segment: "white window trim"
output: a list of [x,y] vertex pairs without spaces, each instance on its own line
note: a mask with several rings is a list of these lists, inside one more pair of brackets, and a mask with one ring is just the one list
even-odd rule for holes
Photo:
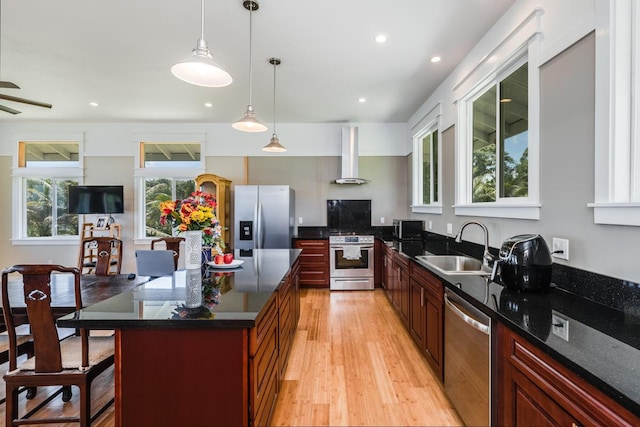
[[635,0],[597,0],[596,5],[596,66],[595,109],[595,166],[594,175],[595,181],[594,202],[587,205],[594,209],[594,223],[619,225],[640,226],[640,130],[638,126],[640,118],[640,25],[636,24],[640,19],[640,9]]
[[[26,218],[26,205],[23,200],[24,182],[24,177],[39,177],[77,179],[81,185],[84,178],[84,133],[60,134],[31,133],[13,137],[15,141],[12,172],[12,234],[11,243],[16,246],[29,245],[45,246],[50,245],[78,245],[79,236],[23,237],[22,233]],[[33,143],[46,142],[78,142],[78,168],[61,167],[50,167],[36,168],[18,167],[19,147],[19,142]]]
[[197,143],[201,144],[199,167],[193,168],[177,168],[165,167],[143,168],[138,167],[141,163],[140,155],[141,149],[136,150],[134,174],[135,213],[134,224],[134,244],[147,244],[153,239],[145,235],[145,189],[144,182],[146,178],[194,179],[199,175],[205,173],[205,162],[206,134],[148,134],[144,135],[140,134],[136,136],[138,147],[142,143],[153,143],[157,142],[174,143],[178,141],[181,143]]
[[[412,180],[412,202],[411,209],[413,213],[434,214],[442,214],[442,137],[441,133],[442,117],[442,105],[439,101],[414,127],[420,130],[412,134],[412,161],[413,165]],[[427,204],[421,204],[422,196],[419,191],[421,187],[420,180],[422,164],[421,160],[422,154],[421,142],[425,134],[432,132],[437,129],[438,139],[438,196],[438,202]]]
[[[539,67],[541,63],[541,41],[540,18],[543,13],[541,9],[535,9],[521,23],[515,26],[513,31],[468,74],[464,76],[454,88],[458,114],[456,136],[456,190],[454,210],[456,215],[540,220],[539,185],[539,169],[540,165],[539,154],[539,122],[540,88]],[[473,203],[471,178],[472,164],[472,148],[470,143],[472,130],[469,126],[472,108],[471,101],[481,91],[486,89],[490,82],[495,82],[510,70],[514,70],[515,64],[524,64],[523,57],[528,63],[529,128],[528,133],[528,198],[508,198],[489,203]]]

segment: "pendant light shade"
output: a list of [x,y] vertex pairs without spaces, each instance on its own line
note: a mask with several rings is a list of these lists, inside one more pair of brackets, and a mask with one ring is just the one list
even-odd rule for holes
[[257,0],[244,0],[243,5],[249,12],[250,21],[249,24],[249,103],[246,111],[242,119],[239,120],[232,124],[233,129],[249,132],[261,132],[267,130],[267,126],[265,125],[256,118],[254,109],[252,103],[252,17],[253,11],[258,10],[259,6]]
[[283,146],[281,145],[277,136],[276,131],[276,69],[277,65],[281,64],[281,60],[277,58],[270,58],[269,61],[273,66],[274,70],[274,80],[273,103],[273,129],[274,129],[271,140],[267,145],[262,148],[263,151],[272,152],[285,152],[288,150]]
[[217,63],[213,61],[213,57],[204,38],[204,0],[201,0],[201,37],[198,39],[196,47],[194,48],[190,57],[172,66],[171,71],[174,76],[188,83],[200,86],[209,87],[223,87],[229,85],[233,80],[230,74],[220,67]]

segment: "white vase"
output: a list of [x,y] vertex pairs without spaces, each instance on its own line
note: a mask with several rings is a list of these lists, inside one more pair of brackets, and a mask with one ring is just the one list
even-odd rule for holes
[[201,265],[202,249],[202,231],[198,230],[188,230],[183,233],[185,240],[185,269],[200,269]]

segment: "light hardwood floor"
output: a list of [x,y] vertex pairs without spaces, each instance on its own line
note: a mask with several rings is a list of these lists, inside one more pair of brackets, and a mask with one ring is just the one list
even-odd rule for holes
[[[301,289],[301,316],[285,376],[271,423],[276,426],[463,426],[462,422],[446,397],[441,386],[388,302],[382,290],[331,292],[325,289]],[[94,383],[94,397],[101,400],[113,395],[113,368]],[[75,392],[73,399],[64,404],[58,396],[48,409],[66,414],[77,413],[78,396]],[[114,425],[114,412],[112,407],[98,419],[94,426],[109,427]],[[0,407],[0,425],[4,425],[5,408],[3,403]],[[33,405],[21,393],[21,407]],[[4,396],[4,384],[1,384],[0,396]],[[38,397],[45,395],[47,391],[39,390]]]
[[382,290],[333,292],[327,290],[303,289],[301,293],[301,318],[271,424],[279,426],[337,426],[341,425],[396,426],[462,426],[462,422],[446,397],[442,388],[393,310]]

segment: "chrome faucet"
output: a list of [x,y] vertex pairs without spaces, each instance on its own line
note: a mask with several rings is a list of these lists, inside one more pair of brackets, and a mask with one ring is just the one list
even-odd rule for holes
[[463,231],[468,225],[473,224],[477,225],[483,229],[484,233],[484,246],[483,261],[483,265],[487,266],[491,265],[495,258],[489,251],[489,238],[488,231],[487,227],[483,224],[479,222],[475,221],[468,221],[461,226],[455,238],[455,242],[460,243],[462,240],[462,235]]

